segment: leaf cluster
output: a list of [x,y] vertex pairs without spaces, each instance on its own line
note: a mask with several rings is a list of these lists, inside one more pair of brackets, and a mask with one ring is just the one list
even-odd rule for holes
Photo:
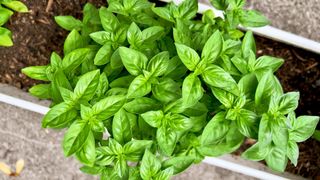
[[11,31],[6,28],[2,27],[10,18],[14,13],[14,11],[21,12],[23,13],[28,12],[28,8],[21,2],[16,0],[0,0],[0,46],[12,46],[13,44],[11,36],[13,36],[12,35]]
[[256,46],[252,32],[243,33],[236,28],[239,24],[254,27],[269,23],[259,12],[243,9],[244,0],[211,0],[213,6],[224,11],[224,18],[216,17],[211,10],[205,11],[201,18],[197,17],[198,4],[196,0],[186,0],[178,5],[171,3],[159,7],[145,0],[108,0],[108,7],[97,8],[90,4],[85,5],[82,21],[70,16],[61,16],[55,17],[56,22],[64,29],[71,31],[64,42],[64,58],[53,52],[48,66],[27,67],[21,71],[31,78],[48,82],[31,87],[30,93],[40,98],[52,100],[51,110],[44,116],[42,123],[44,128],[67,128],[63,143],[63,151],[66,156],[74,155],[84,166],[80,169],[86,173],[100,175],[102,179],[155,179],[164,180],[183,171],[192,164],[200,162],[207,156],[219,156],[237,150],[247,137],[258,141],[241,155],[246,158],[257,161],[265,160],[273,170],[284,171],[289,158],[296,165],[299,152],[297,143],[305,140],[312,135],[320,117],[312,116],[295,117],[294,110],[298,107],[299,92],[284,93],[280,84],[274,73],[283,63],[283,59],[267,56],[256,57]]

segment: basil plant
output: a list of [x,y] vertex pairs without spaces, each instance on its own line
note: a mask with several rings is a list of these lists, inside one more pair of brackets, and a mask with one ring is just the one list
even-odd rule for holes
[[268,24],[268,20],[257,11],[243,9],[244,0],[212,0],[212,5],[224,12],[224,18],[216,17],[211,9],[197,16],[198,4],[197,0],[186,0],[178,5],[171,3],[158,6],[146,0],[108,0],[108,7],[97,8],[90,4],[86,4],[83,11],[83,20],[78,20],[71,16],[58,16],[54,18],[60,26],[70,32],[64,43],[64,56],[60,57],[57,53],[52,53],[50,64],[46,66],[36,66],[24,68],[22,72],[31,78],[47,82],[30,88],[30,93],[39,98],[52,100],[51,110],[43,117],[42,125],[44,128],[67,129],[63,141],[63,151],[66,157],[75,156],[84,166],[80,169],[87,174],[100,175],[101,179],[139,179],[148,180],[152,179],[165,180],[183,171],[194,163],[199,163],[207,156],[218,156],[236,151],[248,137],[257,141],[254,145],[242,153],[242,157],[255,161],[265,160],[269,167],[277,171],[284,171],[288,161],[296,165],[299,153],[297,143],[304,141],[312,135],[320,117],[310,116],[296,117],[294,111],[298,106],[299,92],[284,92],[274,73],[283,63],[283,59],[267,56],[256,57],[256,46],[252,32],[244,33],[237,29],[238,25],[256,27]]
[[11,46],[13,45],[12,38],[11,39],[12,34],[11,31],[6,28],[2,27],[10,18],[13,14],[14,12],[12,11],[23,12],[28,12],[28,9],[22,2],[14,0],[0,0],[0,46],[7,46],[5,47]]

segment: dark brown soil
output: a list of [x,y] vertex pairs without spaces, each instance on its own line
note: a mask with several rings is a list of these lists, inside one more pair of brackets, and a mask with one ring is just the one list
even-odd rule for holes
[[[33,65],[47,65],[51,52],[55,51],[61,54],[64,40],[67,33],[55,24],[53,17],[57,15],[71,15],[81,17],[82,7],[86,2],[90,2],[98,6],[105,3],[105,0],[54,0],[50,11],[46,13],[47,4],[47,0],[22,0],[27,4],[31,12],[26,14],[15,14],[7,26],[13,32],[14,38],[14,46],[9,48],[4,48],[0,47],[0,83],[6,83],[25,90],[38,82],[26,77],[20,72],[21,68]],[[297,111],[298,115],[304,114],[315,115],[320,115],[320,95],[319,91],[320,83],[320,56],[303,50],[264,38],[257,37],[258,55],[271,55],[285,59],[285,63],[277,73],[285,91],[300,91],[301,95],[300,105]],[[294,167],[288,164],[287,171],[306,177],[316,178],[320,178],[320,142],[311,139],[300,144],[300,156],[298,166]]]
[[61,54],[64,40],[67,34],[67,32],[57,26],[53,18],[54,16],[61,15],[70,15],[78,17],[81,17],[83,7],[86,2],[90,2],[98,6],[105,4],[106,0],[53,0],[52,6],[48,12],[46,12],[47,4],[48,0],[22,0],[28,7],[31,13],[19,14],[15,14],[7,25],[7,27],[13,32],[14,46],[9,48],[0,47],[0,83],[7,83],[26,90],[37,82],[28,78],[21,73],[21,68],[33,65],[47,65],[52,51],[55,51]]

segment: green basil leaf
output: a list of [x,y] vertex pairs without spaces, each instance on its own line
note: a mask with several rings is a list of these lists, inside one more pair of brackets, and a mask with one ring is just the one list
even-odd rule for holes
[[181,98],[177,100],[173,102],[172,102],[165,106],[164,111],[164,112],[168,112],[169,111],[173,113],[181,113],[185,111],[186,109],[185,105],[184,107],[183,99]]
[[213,10],[209,9],[205,11],[204,10],[202,18],[202,22],[210,24],[214,24],[215,23],[214,18],[215,18],[215,14],[214,14]]
[[13,0],[14,1],[6,1],[2,2],[3,5],[15,11],[23,13],[28,12],[28,10],[27,6],[23,3],[22,2]]
[[170,22],[175,22],[174,18],[173,17],[173,16],[168,8],[162,7],[153,7],[152,10],[155,14],[164,19]]
[[264,159],[265,159],[269,152],[269,148],[260,148],[259,142],[256,143],[245,151],[241,156],[242,158],[254,161],[260,161]]
[[198,1],[196,0],[187,0],[189,1],[184,1],[180,4],[179,5],[178,10],[179,14],[179,18],[190,19],[196,16],[198,9]]
[[103,96],[104,96],[108,89],[109,83],[108,79],[105,73],[103,72],[100,76],[99,81],[98,88],[97,86],[96,94],[99,98]]
[[36,85],[29,89],[29,93],[32,95],[41,99],[49,99],[51,97],[50,92],[50,84],[40,84]]
[[141,114],[146,112],[154,110],[158,110],[161,109],[162,105],[157,101],[153,99],[145,97],[140,97],[142,98],[136,98],[132,101],[125,104],[124,107],[127,111],[133,113],[137,114]]
[[64,53],[65,55],[79,48],[83,48],[85,45],[84,41],[82,37],[77,30],[73,29],[68,35],[64,43]]
[[89,101],[94,96],[98,86],[99,82],[100,70],[96,70],[89,72],[81,76],[74,90],[74,94],[76,99],[87,101]]
[[312,138],[317,139],[315,140],[320,141],[320,130],[315,130],[314,134],[313,134]]
[[63,70],[68,73],[74,70],[79,66],[85,61],[87,56],[90,52],[91,50],[88,48],[81,48],[79,49],[73,50],[73,51],[69,53],[63,58],[62,65]]
[[284,61],[283,59],[267,56],[260,56],[255,63],[254,68],[255,71],[259,71],[267,69],[271,69],[274,72],[278,70],[280,66],[284,63]]
[[128,88],[133,80],[134,80],[135,77],[131,75],[127,75],[129,76],[124,76],[119,78],[115,80],[110,83],[110,87],[113,88],[117,87],[124,88]]
[[[269,104],[271,96],[273,95],[278,96],[282,94],[282,92],[281,85],[278,85],[277,79],[274,76],[270,70],[269,72],[264,75],[259,82],[259,83],[256,90],[255,97],[255,103],[259,105],[260,104],[263,106],[261,107],[267,107],[268,103]],[[267,108],[264,108],[262,111],[266,109]]]
[[101,45],[105,45],[104,44],[112,42],[112,34],[109,32],[103,31],[100,31],[96,32],[90,33],[90,35],[89,35],[91,39],[92,39],[97,43]]
[[237,121],[238,130],[244,135],[247,137],[256,138],[257,138],[258,134],[258,116],[253,112],[245,109],[241,109],[238,116],[239,117]]
[[103,7],[101,7],[99,11],[100,19],[101,19],[101,23],[105,31],[111,32],[115,32],[120,25],[120,23],[115,15],[109,11],[108,10],[107,8]]
[[141,162],[140,170],[140,174],[143,180],[147,180],[151,179],[158,173],[161,168],[161,163],[159,159],[147,149],[145,152]]
[[239,57],[235,56],[232,59],[231,57],[231,61],[236,68],[243,74],[247,74],[248,72],[247,62],[243,59]]
[[287,151],[286,154],[289,159],[290,159],[291,163],[295,166],[297,166],[299,154],[299,148],[296,142],[292,141],[288,141]]
[[59,128],[66,127],[66,125],[70,124],[77,116],[77,111],[73,109],[73,107],[69,104],[64,102],[57,105],[50,109],[48,113],[45,115],[42,121],[42,127],[44,128],[48,127],[53,128]]
[[93,167],[87,166],[83,166],[80,168],[81,172],[92,175],[97,175],[102,173],[103,168],[99,166],[91,166]]
[[149,79],[142,75],[139,75],[133,80],[129,87],[128,92],[128,98],[133,98],[142,97],[150,93],[151,91],[151,81],[150,83]]
[[74,30],[73,29],[77,30],[81,30],[81,29],[83,25],[81,21],[71,16],[55,16],[54,18],[57,24],[64,29],[70,31]]
[[155,180],[171,180],[169,179],[173,176],[174,170],[174,168],[170,167],[160,172],[156,175]]
[[62,61],[61,57],[56,53],[54,52],[52,52],[50,59],[50,63],[51,63],[50,65],[54,68],[60,68]]
[[180,85],[171,79],[169,78],[164,78],[160,83],[153,86],[152,89],[152,93],[155,98],[160,101],[166,103],[179,99],[181,96],[181,92]]
[[125,67],[131,75],[137,76],[143,73],[142,71],[146,69],[148,61],[147,57],[142,53],[138,51],[124,47],[120,47],[119,49],[119,53],[121,57],[123,63]]
[[158,23],[153,17],[148,14],[143,12],[138,12],[140,13],[131,14],[131,19],[132,17],[133,21],[139,24],[141,24],[147,26],[152,26],[158,24]]
[[141,116],[144,120],[146,122],[151,126],[154,127],[160,127],[162,124],[162,119],[164,118],[164,114],[163,111],[159,110],[157,111],[149,111],[145,113],[141,114]]
[[282,146],[286,148],[288,143],[289,137],[289,135],[287,127],[275,126],[274,124],[272,127],[272,140],[275,145],[280,147]]
[[229,4],[229,1],[227,0],[210,0],[211,4],[216,8],[219,10],[226,10]]
[[225,113],[221,112],[220,112],[213,117],[205,127],[201,136],[201,144],[207,146],[214,145],[218,142],[223,138],[224,138],[226,134],[227,134],[229,129],[230,123],[229,121],[225,119]]
[[89,166],[93,166],[96,158],[95,140],[92,132],[90,131],[88,135],[87,139],[84,144],[82,148],[77,152],[76,151],[76,156],[79,161],[83,164]]
[[[0,46],[3,46],[8,47],[13,46],[12,37],[11,39],[12,34],[10,30],[6,29],[7,28],[0,27]],[[1,15],[1,11],[0,13]]]
[[154,27],[150,27],[143,30],[141,36],[144,41],[146,41],[150,42],[155,41],[160,39],[164,33],[164,28],[160,26],[152,26]]
[[260,27],[265,26],[269,24],[269,20],[259,12],[254,10],[242,10],[240,14],[240,22],[243,26],[248,27]]
[[142,33],[140,29],[137,25],[137,24],[133,22],[130,26],[127,32],[127,38],[130,45],[139,46],[141,46],[143,41],[142,34]]
[[317,116],[300,116],[295,120],[293,121],[292,130],[291,129],[289,133],[290,139],[296,142],[302,142],[311,137],[314,132],[317,125],[319,121],[319,117]]
[[247,31],[243,39],[242,45],[241,47],[243,56],[246,58],[250,55],[250,51],[255,52],[256,52],[256,45],[255,40],[253,34],[253,32],[251,31]]
[[92,110],[97,119],[105,120],[111,117],[117,112],[118,112],[120,108],[124,105],[126,98],[125,100],[125,96],[121,95],[116,95],[114,96],[110,96],[103,99],[96,103],[92,108]]
[[204,80],[208,85],[218,88],[222,89],[231,93],[237,96],[238,94],[239,96],[239,89],[236,82],[229,73],[228,73],[221,68],[215,65],[209,65],[202,74],[202,76]]
[[59,70],[55,72],[53,76],[53,80],[51,84],[51,91],[52,99],[57,103],[62,101],[62,95],[60,91],[61,88],[66,88],[64,89],[72,90],[71,84],[70,83],[63,71]]
[[105,95],[106,96],[122,95],[126,95],[127,93],[127,89],[125,88],[113,88],[108,91],[107,92]]
[[123,149],[125,156],[126,159],[130,161],[137,162],[141,160],[146,149],[150,148],[153,142],[154,141],[146,140],[131,140],[131,141],[124,145]]
[[246,1],[247,0],[229,0],[229,2],[233,9],[241,8],[245,5]]
[[92,61],[94,58],[96,54],[98,49],[97,46],[91,46],[90,50],[88,54],[85,58],[84,62],[82,63],[80,67],[81,73],[82,74],[98,69],[94,64],[94,61]]
[[269,146],[272,141],[272,128],[269,121],[270,120],[267,115],[268,114],[263,114],[260,122],[259,127],[258,137],[260,148],[265,148],[263,147]]
[[49,80],[46,73],[48,66],[30,66],[32,67],[27,67],[22,69],[22,73],[23,73],[29,77],[33,79],[45,81],[49,81]]
[[170,127],[171,128],[174,130],[182,131],[186,131],[190,129],[192,127],[193,123],[194,122],[191,122],[190,118],[187,117],[179,114],[174,114],[170,116],[167,120]]
[[118,172],[113,169],[115,168],[107,167],[109,168],[105,168],[102,172],[100,178],[102,180],[110,180],[108,179],[117,180],[121,180],[123,179],[119,177]]
[[234,124],[236,123],[232,123],[230,126],[228,131],[224,139],[214,145],[207,144],[203,145],[199,148],[196,149],[204,156],[214,156],[212,157],[220,156],[224,154],[230,153],[238,149],[241,145],[243,143],[244,137],[237,129],[238,127]]
[[201,55],[201,59],[209,63],[211,63],[215,61],[219,56],[223,48],[223,38],[220,32],[218,31],[216,31],[216,32],[212,34],[205,44],[203,48],[202,54]]
[[110,138],[109,139],[109,145],[110,149],[113,153],[114,154],[118,155],[122,153],[123,152],[123,148],[121,144],[115,140]]
[[86,3],[83,9],[83,23],[87,25],[89,24],[96,25],[101,25],[101,21],[99,15],[99,11],[94,5],[90,3]]
[[172,154],[174,150],[178,139],[177,135],[175,131],[166,129],[163,125],[162,127],[161,127],[157,130],[156,137],[160,149],[165,155],[169,156]]
[[197,66],[200,61],[200,58],[196,51],[189,47],[185,45],[181,44],[175,43],[177,51],[179,57],[182,61],[185,66],[190,70],[193,71],[195,70]]
[[118,160],[116,162],[114,166],[114,171],[117,172],[117,173],[119,177],[124,179],[128,179],[129,172],[129,168],[126,160],[121,156],[120,156]]
[[275,171],[284,172],[285,169],[287,164],[288,159],[286,155],[286,150],[285,152],[282,148],[278,147],[274,146],[266,157],[265,160],[268,166],[269,167]]
[[86,120],[87,120],[91,119],[93,115],[92,113],[92,109],[89,107],[82,104],[80,106],[80,111],[81,119]]
[[185,115],[190,117],[195,116],[200,116],[207,113],[208,111],[207,106],[203,103],[197,102],[199,103],[197,103],[194,105],[186,109],[185,110],[183,113]]
[[141,180],[140,171],[138,167],[129,167],[129,180]]
[[244,93],[247,99],[251,99],[251,100],[255,99],[256,87],[257,89],[258,82],[256,76],[252,73],[244,76],[239,80],[238,85],[239,88],[241,93]]
[[194,74],[193,73],[189,75],[188,75],[183,82],[182,89],[182,97],[185,107],[190,107],[194,105],[202,98],[203,94],[203,90],[202,88],[200,79]]
[[233,105],[235,100],[235,96],[232,94],[224,90],[217,88],[212,87],[211,89],[213,94],[219,101],[221,103],[227,108],[231,108]]
[[88,121],[80,120],[76,120],[70,127],[66,133],[63,140],[63,149],[65,156],[69,156],[73,154],[79,150],[83,147],[89,135],[90,131],[90,126],[88,125]]
[[112,130],[113,138],[121,144],[124,144],[128,142],[132,139],[132,130],[130,124],[130,120],[131,116],[129,116],[127,112],[123,109],[120,109],[114,116],[112,124]]
[[115,69],[124,67],[123,66],[123,65],[120,54],[119,53],[119,48],[117,48],[113,53],[110,59],[110,63],[112,68]]
[[[117,154],[112,151],[110,147],[106,146],[100,146],[102,147],[97,147],[96,150],[96,159],[95,163],[100,166],[107,166],[112,164],[116,158]],[[110,146],[110,143],[109,144]],[[121,150],[121,147],[120,148]]]
[[10,10],[2,7],[0,7],[0,15],[1,13],[0,20],[0,26],[4,25],[9,19],[13,14],[14,13]]
[[184,171],[190,166],[192,165],[194,161],[194,157],[190,156],[177,156],[179,157],[174,157],[167,160],[162,163],[163,168],[167,168],[172,167],[174,168],[174,173],[172,174],[177,174]]
[[181,61],[178,56],[176,56],[171,59],[170,58],[169,64],[165,73],[165,76],[172,79],[177,80],[181,78],[185,75],[188,70],[184,64]]
[[167,68],[169,65],[169,52],[165,51],[156,55],[152,58],[148,64],[147,70],[154,76],[161,76],[166,72]]
[[101,65],[108,64],[106,63],[110,62],[111,57],[114,52],[111,44],[109,43],[104,44],[101,48],[100,48],[95,56],[94,60],[94,64],[99,66]]
[[299,92],[290,92],[285,94],[279,99],[278,106],[278,111],[283,114],[287,114],[293,111],[298,107],[299,99],[300,95]]
[[[173,28],[173,38],[175,42],[176,43],[183,44],[189,46],[193,45],[191,43],[191,38],[187,36],[191,33],[188,31],[184,31],[184,28],[178,27],[177,28]],[[178,20],[177,26],[178,26],[180,21]]]
[[116,68],[112,68],[110,63],[109,63],[104,67],[103,72],[106,73],[107,76],[110,81],[112,81],[116,79],[121,73],[123,69],[123,67]]
[[120,44],[124,44],[126,42],[127,38],[127,30],[128,30],[127,26],[121,26],[115,33],[113,39],[114,37],[114,42]]

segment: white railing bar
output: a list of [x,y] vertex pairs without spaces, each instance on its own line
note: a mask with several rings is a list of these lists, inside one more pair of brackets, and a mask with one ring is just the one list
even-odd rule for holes
[[[264,26],[266,27],[254,28],[247,28],[239,27],[240,29],[253,31],[255,34],[274,40],[288,44],[297,47],[310,51],[315,53],[320,54],[320,43],[298,35],[270,26]],[[202,3],[198,3],[198,12],[201,13],[205,12],[205,11],[210,9],[214,12],[216,16],[223,17],[224,17],[223,12],[214,8],[214,7]],[[182,2],[182,0],[173,0],[177,5],[178,4]],[[172,0],[160,0],[160,1],[167,2],[172,2]]]
[[239,173],[249,176],[254,177],[259,179],[268,180],[289,180],[289,179],[276,175],[263,171],[252,168],[242,165],[219,158],[211,157],[206,157],[203,162],[208,164],[216,166],[222,168],[226,169]]
[[0,93],[0,102],[2,102],[25,109],[31,111],[36,112],[40,114],[46,114],[49,110],[49,108],[38,104],[27,101],[17,98]]
[[[215,158],[207,157],[203,162],[207,163],[208,164],[216,166],[236,172],[243,174],[261,179],[286,180],[284,179],[287,179],[276,175],[275,175],[262,171],[252,168],[248,167],[235,163],[224,160],[219,158]],[[1,102],[15,106],[24,109],[44,115],[45,114],[50,110],[50,108],[34,103],[4,94],[0,93],[0,102]]]

